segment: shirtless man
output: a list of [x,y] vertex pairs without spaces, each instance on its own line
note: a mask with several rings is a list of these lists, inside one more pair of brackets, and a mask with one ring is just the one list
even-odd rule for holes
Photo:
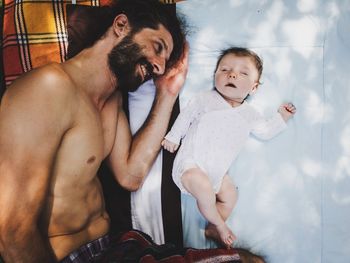
[[[147,174],[160,149],[160,143],[165,134],[173,105],[182,86],[187,72],[188,48],[184,48],[184,38],[178,19],[165,13],[164,6],[155,1],[131,0],[119,0],[122,12],[115,11],[107,31],[91,47],[87,48],[71,59],[61,64],[54,63],[31,71],[14,82],[7,90],[1,101],[0,114],[0,253],[6,263],[39,263],[59,261],[83,245],[107,234],[109,229],[109,218],[105,210],[101,186],[96,174],[102,160],[108,158],[116,179],[120,185],[131,191],[137,190],[143,179]],[[132,138],[127,119],[122,109],[121,89],[135,90],[141,83],[155,76],[156,95],[151,112],[143,128]],[[156,19],[153,27],[145,20]],[[171,62],[173,67],[166,71]]]

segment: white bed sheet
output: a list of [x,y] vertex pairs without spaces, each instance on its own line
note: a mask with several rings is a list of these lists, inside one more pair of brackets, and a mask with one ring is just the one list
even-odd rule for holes
[[[155,243],[160,244],[164,244],[164,237],[162,213],[161,202],[161,191],[162,169],[162,152],[160,152],[157,157],[150,171],[139,190],[131,193],[131,216],[133,228],[144,232],[151,236]],[[153,81],[148,81],[141,86],[136,92],[129,92],[129,103],[130,125],[132,134],[135,134],[145,121],[152,106],[155,93],[155,89]]]
[[[230,170],[230,175],[239,188],[238,204],[228,222],[238,238],[235,246],[244,246],[267,257],[268,262],[274,263],[303,262],[341,263],[349,262],[350,254],[350,147],[350,113],[348,109],[350,94],[348,75],[350,71],[350,1],[302,0],[295,1],[225,0],[187,0],[177,4],[177,10],[186,15],[193,30],[190,38],[190,67],[186,83],[180,97],[181,107],[185,106],[189,98],[199,91],[211,88],[213,71],[219,51],[232,45],[249,47],[261,55],[264,61],[263,84],[250,102],[268,116],[284,101],[292,101],[298,108],[297,114],[288,124],[288,130],[269,142],[262,142],[251,138]],[[161,167],[158,159],[142,188],[132,195],[133,226],[148,233],[159,243],[164,242],[160,197]],[[193,199],[183,194],[182,204],[184,239],[184,245],[201,248],[216,246],[213,242],[205,240],[203,233],[206,223],[199,213]],[[134,131],[141,125],[147,113],[143,107],[137,107],[139,102],[149,108],[153,100],[154,88],[148,83],[130,98],[130,105],[135,105],[130,112]]]
[[[276,138],[268,142],[263,142],[251,138],[246,146],[230,169],[230,174],[239,189],[238,204],[228,222],[238,239],[235,245],[247,247],[258,253],[265,255],[270,263],[286,262],[349,262],[350,254],[350,114],[348,107],[350,100],[350,93],[348,76],[350,72],[350,8],[349,1],[303,0],[294,1],[226,0],[188,0],[177,4],[177,10],[186,15],[192,28],[192,33],[189,38],[190,46],[190,67],[186,83],[180,97],[181,107],[185,106],[189,98],[199,91],[212,88],[213,71],[219,51],[232,45],[249,47],[261,55],[264,61],[263,84],[250,102],[268,116],[283,102],[291,101],[297,106],[297,114],[288,124],[288,129]],[[205,220],[199,213],[193,198],[182,194],[182,204],[184,239],[184,245],[200,248],[215,247],[214,243],[204,239]]]

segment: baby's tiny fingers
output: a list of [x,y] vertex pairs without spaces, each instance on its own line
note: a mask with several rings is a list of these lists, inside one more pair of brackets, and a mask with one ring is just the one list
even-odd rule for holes
[[296,111],[296,107],[293,105],[295,104],[289,103],[286,105],[285,104],[285,109],[290,112],[294,113]]
[[296,108],[294,104],[292,103],[288,103],[288,107],[292,108]]
[[167,142],[166,146],[166,150],[170,152],[171,152],[172,148],[172,144],[169,142]]

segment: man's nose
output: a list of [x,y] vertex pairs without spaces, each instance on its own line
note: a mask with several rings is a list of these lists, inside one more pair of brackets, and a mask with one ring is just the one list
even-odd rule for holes
[[151,64],[152,64],[153,68],[153,73],[157,75],[161,75],[164,74],[165,70],[165,67],[166,63],[165,59],[161,58],[156,58],[158,59],[154,59]]

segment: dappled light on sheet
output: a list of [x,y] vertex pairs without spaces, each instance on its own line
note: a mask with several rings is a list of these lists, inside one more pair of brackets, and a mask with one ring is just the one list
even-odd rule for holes
[[[337,0],[260,1],[254,0],[206,1],[192,0],[178,4],[178,10],[189,16],[192,33],[189,38],[190,46],[190,66],[187,80],[181,95],[181,106],[184,107],[190,98],[200,91],[212,89],[215,63],[221,50],[233,45],[251,48],[261,56],[264,62],[262,82],[254,96],[250,98],[250,103],[267,116],[271,115],[282,102],[292,101],[297,106],[297,113],[288,124],[288,129],[271,141],[263,142],[252,137],[231,167],[228,173],[238,188],[238,202],[227,222],[238,238],[235,245],[247,247],[267,257],[268,262],[279,263],[347,262],[350,255],[350,229],[348,225],[350,218],[350,124],[350,113],[349,109],[350,95],[348,75],[350,71],[350,2]],[[198,211],[195,201],[191,196],[182,195],[184,246],[205,247],[216,247],[215,243],[204,238],[206,223]]]

